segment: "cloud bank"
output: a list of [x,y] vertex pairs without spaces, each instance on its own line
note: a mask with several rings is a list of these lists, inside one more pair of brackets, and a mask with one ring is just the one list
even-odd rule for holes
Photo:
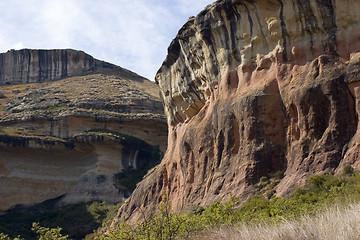
[[85,51],[96,58],[122,66],[139,74],[153,80],[157,70],[161,65],[166,56],[168,46],[180,28],[190,16],[195,15],[214,0],[101,0],[14,0],[12,1],[0,1],[0,7],[2,14],[0,18],[0,52],[5,52],[10,49],[32,48],[37,49],[53,49],[70,48]]

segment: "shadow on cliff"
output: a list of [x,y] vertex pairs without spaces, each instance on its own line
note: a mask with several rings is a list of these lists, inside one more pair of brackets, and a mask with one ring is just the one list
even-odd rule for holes
[[[39,222],[41,226],[53,228],[60,226],[64,235],[69,235],[70,239],[84,239],[86,235],[91,233],[102,225],[102,222],[110,218],[115,214],[115,211],[120,205],[107,205],[103,202],[93,201],[95,202],[81,203],[58,207],[57,206],[58,202],[65,196],[60,196],[60,197],[46,201],[31,207],[17,206],[9,211],[6,215],[0,217],[0,232],[7,234],[12,237],[20,236],[27,240],[36,239],[35,235],[31,230],[32,222]],[[109,213],[114,210],[114,214]]]

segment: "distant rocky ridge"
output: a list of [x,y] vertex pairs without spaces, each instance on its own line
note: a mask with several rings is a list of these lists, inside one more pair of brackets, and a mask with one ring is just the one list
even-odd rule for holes
[[47,81],[58,80],[63,78],[87,74],[98,72],[102,70],[116,70],[118,74],[125,76],[129,75],[133,78],[142,78],[142,77],[128,70],[106,62],[95,59],[91,56],[82,51],[67,49],[45,50],[23,49],[21,50],[11,50],[5,53],[0,53],[0,85],[13,84],[20,84],[42,82]]
[[1,94],[0,101],[0,212],[20,204],[31,205],[62,196],[59,204],[64,204],[95,200],[101,200],[109,202],[119,202],[129,195],[130,191],[121,178],[123,170],[146,169],[156,164],[166,149],[167,126],[157,86],[152,82],[126,69],[95,59],[81,51],[69,50],[32,50],[26,49],[0,54],[0,90]]
[[275,195],[287,196],[296,186],[303,185],[309,176],[316,173],[339,172],[347,165],[360,169],[359,126],[360,37],[360,3],[355,0],[219,0],[189,20],[179,31],[169,47],[167,57],[157,74],[156,80],[160,88],[169,127],[168,149],[160,165],[139,184],[127,203],[122,206],[115,221],[125,219],[133,223],[143,220],[144,215],[149,215],[166,194],[174,209],[179,211],[194,205],[206,205],[216,201],[228,200],[230,192],[244,201],[256,192],[255,186],[261,177],[269,178],[281,171],[286,175],[275,188]]

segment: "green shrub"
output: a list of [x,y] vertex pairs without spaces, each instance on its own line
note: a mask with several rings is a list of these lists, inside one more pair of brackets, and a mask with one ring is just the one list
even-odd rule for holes
[[263,176],[258,180],[262,183],[264,183],[268,181],[268,177],[264,176]]
[[[58,227],[56,228],[48,228],[42,227],[37,223],[33,222],[31,230],[37,235],[36,239],[39,240],[69,240],[68,236],[67,235],[65,236],[60,233],[62,229]],[[25,240],[19,236],[12,239],[8,235],[1,233],[0,234],[0,240]]]
[[267,191],[265,195],[266,195],[267,199],[269,199],[275,194],[275,190],[271,190]]
[[354,173],[354,169],[349,165],[345,166],[342,172],[343,175],[350,175]]
[[282,171],[278,171],[274,174],[274,178],[276,179],[280,179],[279,180],[283,178],[284,178],[284,172]]
[[56,228],[47,228],[39,226],[39,223],[33,223],[32,227],[32,231],[36,233],[38,236],[38,240],[68,240],[68,235],[64,236],[60,233],[62,229],[58,227]]
[[191,214],[200,215],[205,209],[204,207],[197,205],[192,205],[189,210]]
[[135,228],[132,227],[124,221],[116,228],[109,233],[100,236],[96,236],[94,240],[111,240],[115,239],[128,240],[141,240],[145,239],[154,240],[166,239],[167,240],[176,239],[180,237],[188,237],[190,233],[191,233],[198,229],[194,220],[187,214],[178,214],[172,211],[170,202],[168,202],[166,196],[159,205],[157,209],[157,214],[151,218],[146,220],[142,223],[138,224]]

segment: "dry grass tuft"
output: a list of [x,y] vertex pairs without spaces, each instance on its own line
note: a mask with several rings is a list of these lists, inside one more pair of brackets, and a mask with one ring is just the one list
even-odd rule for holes
[[277,224],[265,223],[258,225],[242,225],[239,227],[222,227],[219,229],[209,229],[198,235],[191,238],[193,240],[221,240],[225,239],[238,240],[289,240],[293,239],[304,240],[360,240],[360,203],[356,204],[351,204],[346,207],[332,207],[315,216],[304,216],[299,220],[284,220],[280,223]]

